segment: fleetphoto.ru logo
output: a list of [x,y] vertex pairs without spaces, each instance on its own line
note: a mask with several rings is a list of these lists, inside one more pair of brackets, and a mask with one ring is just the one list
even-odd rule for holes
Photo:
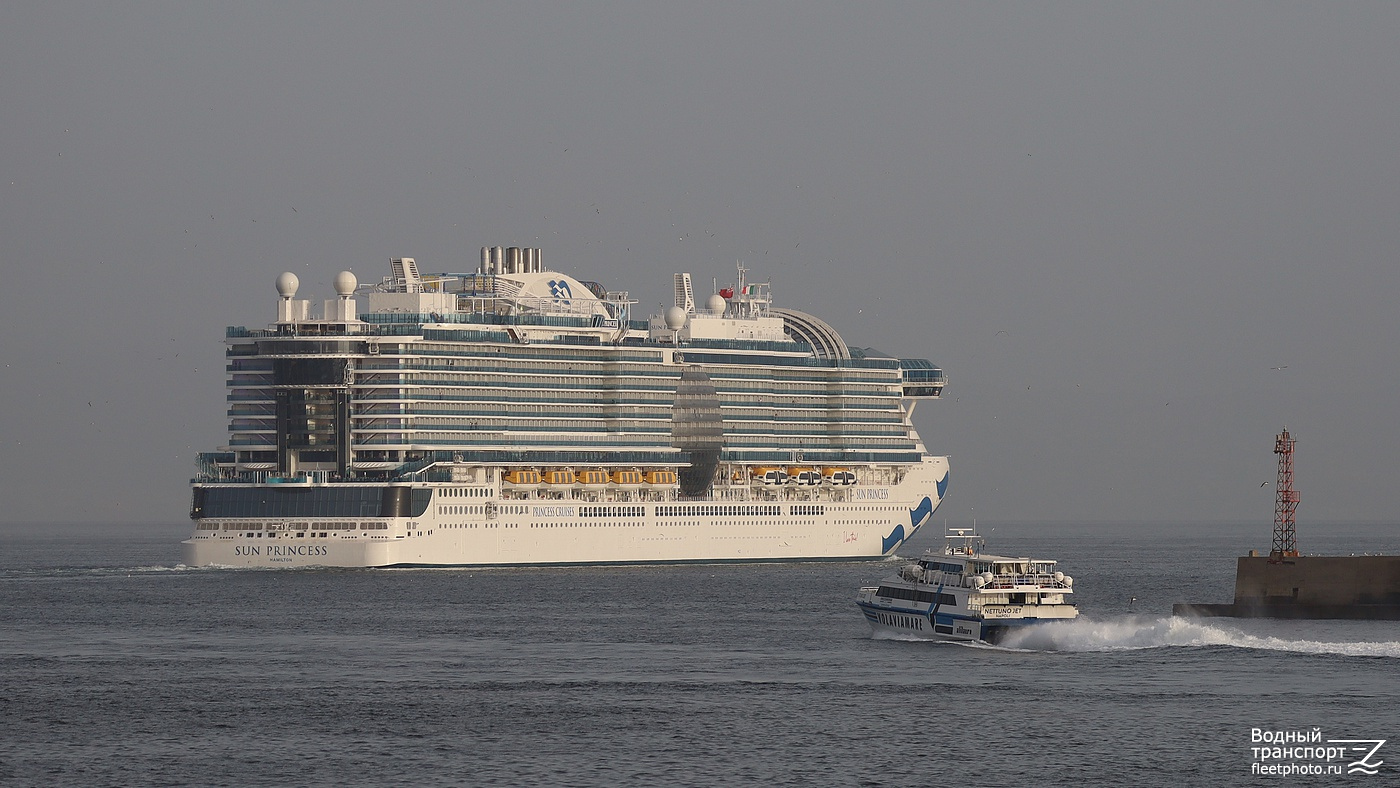
[[1376,775],[1384,762],[1379,754],[1385,739],[1323,739],[1321,729],[1315,727],[1309,731],[1269,731],[1252,727],[1251,732],[1252,752],[1251,773],[1267,775]]

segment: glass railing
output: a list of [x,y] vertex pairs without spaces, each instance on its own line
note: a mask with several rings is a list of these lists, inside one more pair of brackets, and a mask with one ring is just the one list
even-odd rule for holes
[[743,450],[725,449],[721,454],[721,462],[783,464],[852,465],[873,463],[882,464],[912,464],[922,461],[922,455],[917,452],[897,451],[883,452],[806,449],[796,450],[801,456],[796,455],[794,450]]
[[791,341],[705,339],[693,339],[681,345],[677,348],[684,352],[689,348],[725,349],[794,353],[812,353],[812,348],[808,345]]
[[689,462],[687,453],[676,451],[600,450],[491,450],[467,449],[463,450],[429,452],[427,457],[407,464],[390,472],[400,475],[414,473],[436,462],[495,464],[582,465],[589,464],[672,465]]
[[419,446],[468,447],[497,447],[504,445],[542,449],[559,446],[561,442],[598,450],[628,450],[643,447],[660,447],[669,445],[669,434],[666,440],[658,440],[654,437],[629,438],[627,434],[616,434],[605,440],[589,440],[584,436],[577,436],[577,440],[561,441],[557,435],[541,434],[541,440],[529,440],[529,436],[516,435],[507,440],[500,437],[475,437],[471,432],[449,437],[436,437],[399,430],[383,433],[356,429],[353,445],[357,448],[376,449],[380,448],[395,449]]
[[801,356],[780,356],[706,353],[692,350],[683,344],[680,349],[686,363],[725,364],[742,364],[764,366],[869,369],[898,369],[899,362],[894,359],[836,359]]
[[241,433],[230,437],[229,442],[229,446],[254,447],[276,447],[276,435],[266,436],[260,434],[256,435],[245,435]]
[[[487,426],[485,432],[502,433],[535,433],[551,435],[556,439],[567,439],[573,436],[585,437],[594,434],[616,433],[606,425],[592,426],[573,424],[567,428],[556,426],[537,426],[521,425],[504,422]],[[386,426],[379,429],[403,432],[448,432],[457,431],[471,433],[482,431],[479,427],[457,423],[427,422],[420,419],[415,421],[411,427]],[[670,434],[670,424],[659,427],[652,428],[642,427],[629,427],[624,431],[628,434]],[[373,426],[358,426],[357,431],[378,429]]]

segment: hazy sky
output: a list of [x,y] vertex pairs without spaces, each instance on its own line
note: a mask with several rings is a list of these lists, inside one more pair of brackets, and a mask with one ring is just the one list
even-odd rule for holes
[[185,518],[195,454],[225,444],[224,327],[272,322],[279,271],[299,274],[304,298],[327,299],[337,270],[378,281],[393,256],[415,256],[424,271],[472,269],[482,245],[541,246],[546,266],[632,293],[650,313],[669,297],[672,271],[690,271],[702,287],[732,280],[736,259],[773,284],[776,303],[818,314],[854,345],[934,360],[951,379],[942,401],[920,403],[915,420],[931,449],[952,455],[953,483],[940,517],[983,521],[1259,521],[1264,550],[1273,513],[1274,434],[1286,425],[1298,439],[1300,547],[1309,523],[1397,518],[1400,252],[1400,4],[1355,2],[755,3],[59,3],[18,1],[0,9],[0,243],[3,247],[0,485],[5,521],[175,521]]

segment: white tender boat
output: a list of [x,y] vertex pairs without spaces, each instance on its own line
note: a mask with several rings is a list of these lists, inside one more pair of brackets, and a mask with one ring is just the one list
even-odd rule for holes
[[1079,613],[1067,596],[1072,593],[1073,579],[1055,568],[1056,561],[994,555],[982,552],[983,543],[973,530],[956,528],[948,530],[943,551],[930,550],[875,586],[861,588],[856,601],[875,634],[941,640],[998,642],[1016,628],[1049,621],[1074,619]]

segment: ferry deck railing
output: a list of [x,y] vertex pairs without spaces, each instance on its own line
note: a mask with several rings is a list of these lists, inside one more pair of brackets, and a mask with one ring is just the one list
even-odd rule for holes
[[1056,580],[1053,574],[998,574],[993,576],[991,581],[981,587],[980,591],[1014,590],[1022,588],[1048,588],[1060,590],[1070,590],[1071,586],[1061,580]]

